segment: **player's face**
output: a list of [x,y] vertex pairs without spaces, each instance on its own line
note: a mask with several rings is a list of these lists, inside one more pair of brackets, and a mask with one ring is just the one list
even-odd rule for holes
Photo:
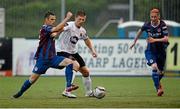
[[159,17],[157,13],[151,13],[150,16],[151,21],[154,23],[158,23]]
[[52,15],[51,15],[47,18],[46,19],[46,24],[51,25],[53,25],[54,24],[56,20],[56,16]]
[[77,27],[81,27],[86,20],[86,16],[78,16],[76,17],[75,18],[75,23]]

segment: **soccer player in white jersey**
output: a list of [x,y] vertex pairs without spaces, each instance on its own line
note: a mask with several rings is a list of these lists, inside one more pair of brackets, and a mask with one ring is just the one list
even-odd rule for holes
[[[86,45],[90,50],[93,57],[97,57],[97,54],[94,48],[90,38],[87,36],[86,31],[82,26],[86,20],[86,15],[84,11],[80,10],[79,12],[78,10],[75,16],[75,21],[67,22],[67,25],[66,25],[61,33],[57,42],[57,54],[58,56],[62,56],[70,58],[76,60],[80,65],[79,72],[83,73],[82,74],[83,83],[86,91],[85,96],[91,97],[93,96],[92,85],[92,81],[90,77],[90,73],[89,69],[85,64],[84,60],[83,59],[78,53],[76,49],[76,45],[78,41],[78,40],[83,39]],[[66,95],[66,90],[61,94],[64,96],[68,97],[67,93]],[[74,76],[75,78],[75,73]],[[76,85],[75,87],[77,88]],[[73,83],[73,80],[72,81]]]

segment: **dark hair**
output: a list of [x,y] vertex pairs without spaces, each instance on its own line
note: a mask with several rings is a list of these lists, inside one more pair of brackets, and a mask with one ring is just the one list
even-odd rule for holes
[[76,12],[76,17],[79,16],[86,16],[86,14],[84,10],[80,10]]
[[47,18],[51,15],[55,16],[53,15],[56,15],[52,12],[49,11],[45,13],[44,18]]

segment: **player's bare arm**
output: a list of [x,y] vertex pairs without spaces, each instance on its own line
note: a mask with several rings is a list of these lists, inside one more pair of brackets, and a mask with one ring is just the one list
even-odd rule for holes
[[61,31],[66,23],[72,16],[73,14],[70,12],[68,12],[64,20],[55,27],[52,28],[51,32],[54,33],[55,32],[54,36],[56,34],[57,35],[59,33],[55,33]]
[[150,37],[147,39],[147,42],[151,43],[158,42],[168,42],[168,36],[164,36],[163,38],[157,38],[157,39]]
[[51,37],[54,37],[59,36],[59,34],[65,30],[62,29],[57,32],[55,32],[51,33]]
[[130,47],[131,50],[135,45],[137,41],[142,33],[141,29],[139,29],[133,43]]
[[97,54],[93,46],[92,42],[88,37],[85,41],[85,43],[90,50],[92,54],[93,57],[97,57]]

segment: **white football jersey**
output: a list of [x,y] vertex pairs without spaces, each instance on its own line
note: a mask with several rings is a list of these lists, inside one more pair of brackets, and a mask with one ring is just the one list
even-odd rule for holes
[[78,28],[78,26],[77,28],[74,21],[70,21],[72,22],[67,22],[67,24],[64,28],[64,31],[60,34],[58,40],[57,39],[56,51],[59,52],[63,51],[66,52],[73,54],[75,54],[77,52],[76,47],[76,43],[77,45],[78,40],[82,39],[84,40],[88,38],[87,33],[86,35],[86,30],[82,27]]

